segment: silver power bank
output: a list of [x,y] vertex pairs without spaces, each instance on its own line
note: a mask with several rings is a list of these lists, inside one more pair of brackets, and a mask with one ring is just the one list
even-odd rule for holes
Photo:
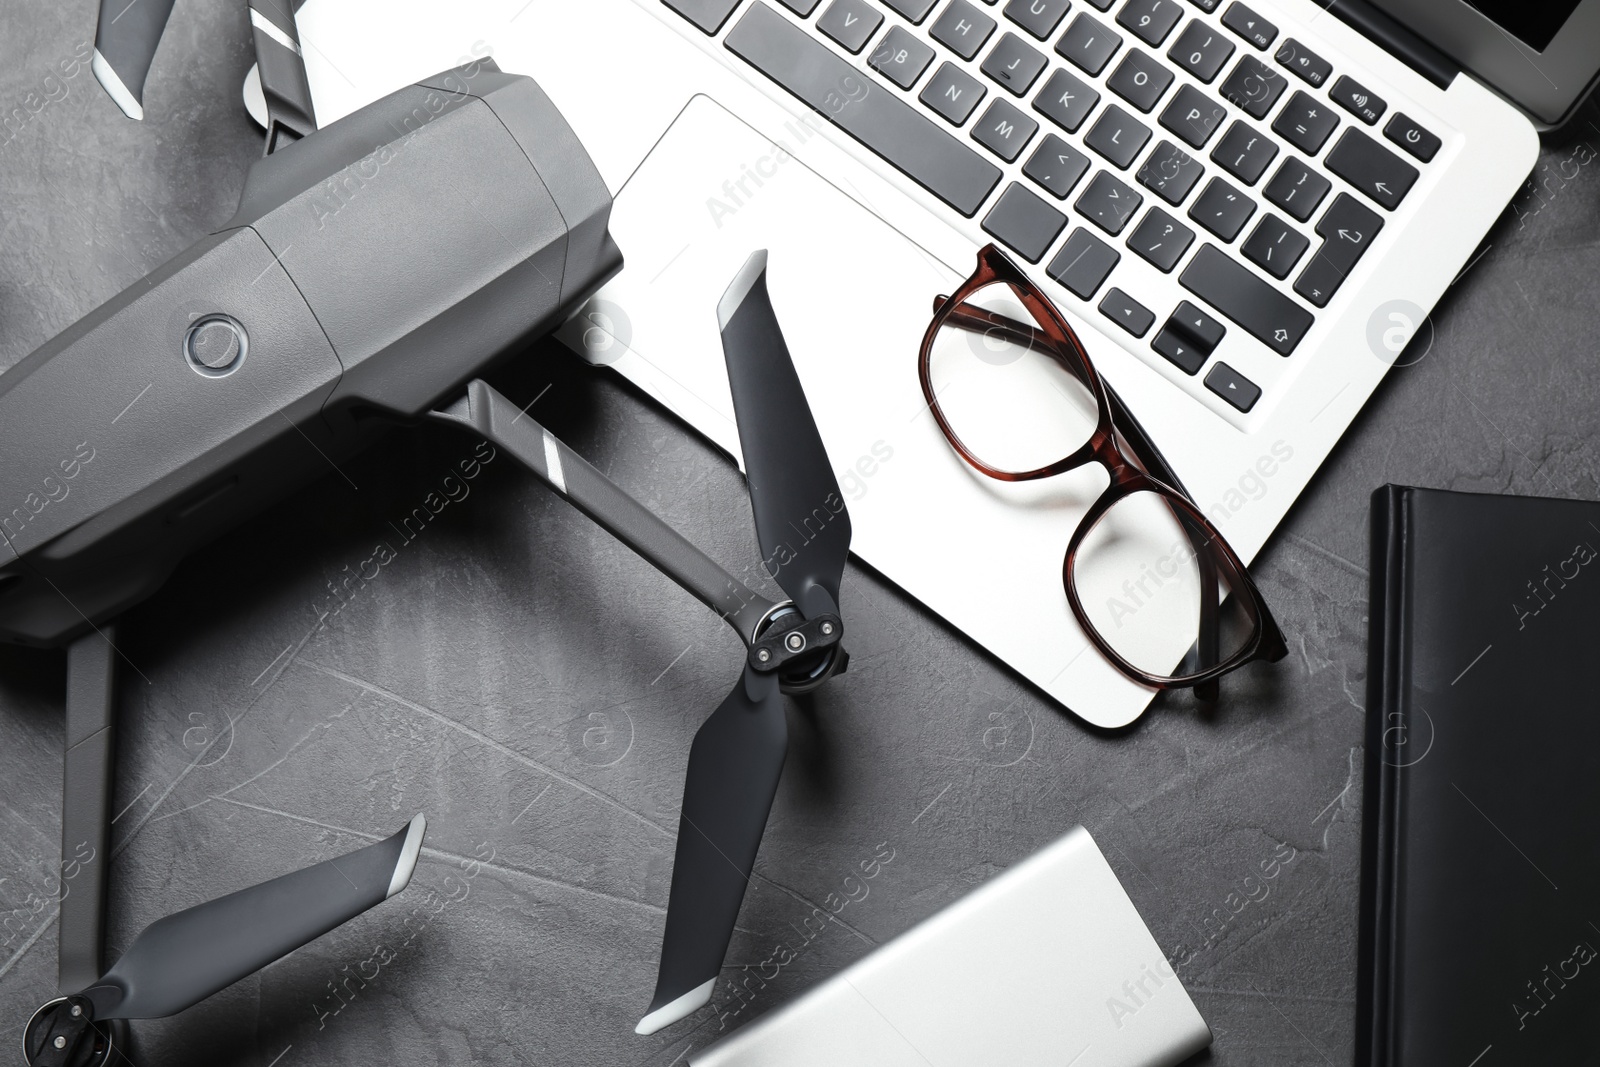
[[1081,826],[789,1003],[690,1057],[691,1067],[979,1067],[1171,1067],[1209,1045],[1212,1035],[1092,838]]

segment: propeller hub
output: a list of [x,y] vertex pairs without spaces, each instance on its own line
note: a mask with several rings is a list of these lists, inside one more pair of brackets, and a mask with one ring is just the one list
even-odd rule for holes
[[808,620],[790,606],[771,615],[749,649],[748,661],[752,669],[763,674],[777,673],[783,690],[790,693],[803,693],[815,688],[834,675],[843,672],[848,660],[840,644],[843,634],[842,620],[836,615],[826,614]]
[[91,1004],[85,997],[60,997],[47,1003],[36,1012],[24,1030],[24,1061],[31,1067],[103,1067],[122,1061],[119,1050],[125,1042],[126,1026],[118,1021],[95,1023]]

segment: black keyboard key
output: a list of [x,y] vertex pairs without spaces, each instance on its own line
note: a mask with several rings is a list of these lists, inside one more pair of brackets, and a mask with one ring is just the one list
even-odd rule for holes
[[1341,76],[1334,83],[1329,93],[1334,100],[1368,125],[1375,124],[1386,109],[1386,102],[1347,76]]
[[1220,166],[1248,185],[1254,185],[1280,150],[1272,141],[1241,121],[1235,121],[1213,151],[1210,158]]
[[938,0],[882,0],[889,7],[915,25],[919,25],[927,16]]
[[1227,114],[1226,109],[1213,101],[1192,86],[1183,85],[1162,113],[1159,120],[1162,126],[1194,148],[1203,148]]
[[1154,206],[1133,230],[1126,242],[1128,247],[1165,273],[1170,273],[1195,239],[1194,232],[1159,208]]
[[1089,167],[1089,157],[1078,149],[1054,134],[1048,134],[1024,166],[1024,174],[1058,199],[1065,199],[1080,180]]
[[1120,289],[1112,287],[1097,307],[1100,312],[1135,337],[1141,337],[1149,330],[1155,319],[1154,314]]
[[1080,299],[1090,300],[1120,260],[1120,254],[1082,227],[1078,227],[1070,235],[1060,251],[1052,260],[1046,269],[1049,276]]
[[1219,89],[1223,98],[1240,107],[1254,118],[1261,119],[1269,112],[1287,85],[1286,79],[1256,58],[1248,55],[1242,57]]
[[1057,69],[1051,75],[1032,104],[1035,109],[1045,115],[1068,132],[1075,132],[1099,100],[1099,93],[1094,89],[1064,69]]
[[1339,120],[1331,107],[1319,100],[1297,90],[1290,98],[1272,125],[1272,130],[1302,152],[1312,156],[1316,155],[1339,124]]
[[1154,58],[1138,49],[1130,49],[1116,70],[1107,80],[1107,86],[1141,111],[1149,113],[1174,79],[1174,75]]
[[963,125],[987,93],[986,87],[952,62],[945,62],[925,86],[917,98],[954,125]]
[[1361,131],[1352,128],[1347,130],[1326,157],[1327,168],[1388,210],[1396,209],[1419,175],[1417,170]]
[[1224,27],[1235,33],[1259,50],[1265,50],[1278,35],[1278,28],[1242,3],[1233,2],[1224,13],[1221,20]]
[[1288,69],[1314,88],[1320,88],[1332,72],[1332,65],[1293,38],[1288,38],[1274,56],[1276,62]]
[[1066,216],[1020,184],[1012,182],[983,220],[982,228],[1030,262],[1037,263],[1066,226]]
[[784,6],[804,18],[809,16],[817,6],[820,0],[781,0]]
[[1424,163],[1430,162],[1441,146],[1440,138],[1423,128],[1403,113],[1396,112],[1384,129],[1385,137]]
[[934,58],[935,50],[903,27],[895,26],[880,41],[868,58],[869,65],[903,89],[910,89],[922,75]]
[[1117,16],[1117,23],[1135,34],[1152,47],[1157,47],[1163,42],[1181,17],[1181,9],[1176,0],[1128,0]]
[[1151,131],[1118,106],[1109,104],[1083,139],[1085,143],[1121,169],[1126,169],[1148,141]]
[[1241,246],[1241,253],[1267,273],[1280,280],[1285,279],[1309,246],[1310,240],[1271,213],[1264,215],[1251,234]]
[[1285,160],[1263,191],[1265,198],[1301,223],[1308,220],[1331,188],[1331,182],[1298,158],[1291,156]]
[[1261,389],[1225,362],[1218,361],[1204,379],[1206,387],[1243,413],[1248,413],[1259,399],[1261,395]]
[[1106,171],[1101,170],[1096,173],[1075,203],[1076,210],[1108,233],[1114,236],[1122,231],[1143,200],[1141,195]]
[[1213,178],[1191,207],[1189,216],[1224,241],[1231,242],[1254,213],[1255,205],[1250,199],[1219,178]]
[[1046,66],[1046,57],[1026,43],[1017,35],[1006,32],[982,64],[981,71],[1017,96],[1025,94]]
[[975,57],[996,27],[995,20],[986,15],[965,0],[952,0],[935,21],[930,32],[934,39],[952,50],[963,59],[970,60]]
[[1208,356],[1221,341],[1226,332],[1223,324],[1186,299],[1180,302],[1166,324],[1167,327],[1177,329],[1187,336],[1193,345]]
[[808,33],[760,1],[743,15],[725,39],[726,47],[965,216],[972,217],[1001,179],[1000,169],[944,131],[886,87],[869,82],[865,75]]
[[1169,58],[1202,82],[1209,84],[1236,50],[1234,44],[1201,20],[1191,20],[1167,54]]
[[1221,0],[1189,0],[1189,2],[1199,9],[1207,13],[1214,13]]
[[1091,75],[1098,75],[1121,45],[1122,37],[1088,14],[1078,14],[1055,46],[1055,51]]
[[1070,0],[1009,0],[1004,10],[1004,16],[1040,40],[1045,40],[1052,34],[1070,7]]
[[1190,155],[1170,142],[1163,140],[1154,148],[1137,173],[1136,180],[1170,204],[1175,205],[1181,204],[1203,173],[1205,168]]
[[1205,244],[1195,255],[1179,278],[1183,286],[1280,355],[1289,355],[1315,322],[1313,316],[1275,288],[1211,244]]
[[1165,325],[1152,340],[1151,347],[1187,374],[1194,375],[1205,363],[1207,355],[1194,346],[1185,335]]
[[1038,129],[1038,123],[1003,99],[996,99],[990,105],[983,116],[973,127],[972,137],[1008,162],[1014,162]]
[[686,18],[705,33],[714,36],[739,4],[741,0],[665,0],[667,6]]
[[883,15],[864,0],[833,0],[817,22],[818,29],[853,54],[858,54],[883,22]]
[[1324,240],[1295,283],[1294,290],[1315,306],[1324,307],[1375,239],[1383,224],[1382,218],[1348,194],[1341,193],[1319,221],[1315,232]]
[[1116,0],[1086,0],[1091,6],[1102,12],[1108,11],[1113,5]]

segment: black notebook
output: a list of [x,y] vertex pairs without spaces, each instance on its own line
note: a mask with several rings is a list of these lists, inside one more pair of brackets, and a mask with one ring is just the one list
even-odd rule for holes
[[1372,1067],[1483,1067],[1600,1064],[1600,503],[1482,495],[1389,486],[1374,493],[1357,1064]]

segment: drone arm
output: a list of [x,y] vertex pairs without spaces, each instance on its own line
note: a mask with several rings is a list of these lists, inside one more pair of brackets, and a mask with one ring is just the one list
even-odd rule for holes
[[468,426],[495,445],[507,451],[573,505],[723,617],[748,645],[754,640],[756,629],[776,605],[743,584],[489,385],[477,379],[469,384],[465,397],[431,416],[438,421]]
[[60,870],[59,985],[63,991],[74,992],[97,980],[103,969],[104,918],[114,760],[114,666],[117,655],[110,623],[74,641],[69,647],[62,822],[62,861]]
[[280,147],[303,138],[317,129],[313,104],[297,31],[295,14],[287,0],[250,0],[250,15],[260,82],[268,113],[266,154],[271,154]]

